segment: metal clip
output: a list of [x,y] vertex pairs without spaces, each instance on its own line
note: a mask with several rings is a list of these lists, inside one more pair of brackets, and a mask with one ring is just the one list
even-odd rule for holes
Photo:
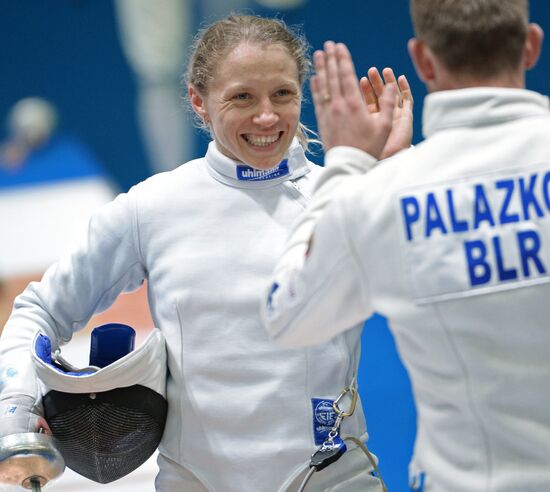
[[[343,391],[333,403],[333,408],[337,415],[343,418],[351,416],[354,413],[358,397],[357,389],[356,389],[355,385],[351,385]],[[350,393],[351,401],[350,406],[347,411],[340,410],[339,404],[346,394]]]

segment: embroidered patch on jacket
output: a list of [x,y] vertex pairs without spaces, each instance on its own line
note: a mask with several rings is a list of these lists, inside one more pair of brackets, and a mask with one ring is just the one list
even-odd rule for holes
[[272,169],[262,170],[243,165],[237,165],[236,171],[238,180],[245,181],[260,181],[276,179],[289,174],[288,160],[284,159],[278,166]]
[[311,398],[313,414],[313,427],[315,443],[317,446],[322,445],[325,441],[336,420],[336,414],[333,408],[334,400],[325,399]]
[[11,416],[16,414],[18,406],[16,405],[9,405],[5,408],[4,412],[4,416]]

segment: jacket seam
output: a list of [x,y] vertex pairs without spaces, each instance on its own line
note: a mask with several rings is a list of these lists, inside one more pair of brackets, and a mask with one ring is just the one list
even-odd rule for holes
[[485,489],[488,492],[490,489],[490,485],[492,473],[492,456],[490,440],[481,416],[481,413],[478,409],[473,397],[472,392],[471,382],[467,366],[462,357],[457,347],[450,331],[441,313],[438,305],[433,305],[434,313],[440,324],[448,340],[461,368],[461,371],[464,376],[466,399],[479,429],[482,440],[484,444],[485,459],[487,464],[487,471]]

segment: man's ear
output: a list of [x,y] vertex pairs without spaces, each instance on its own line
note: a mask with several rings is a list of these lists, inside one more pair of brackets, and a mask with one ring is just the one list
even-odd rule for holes
[[412,37],[408,42],[408,51],[418,76],[423,83],[428,84],[435,78],[433,54],[429,48],[424,42]]
[[207,124],[209,120],[204,98],[199,92],[194,85],[190,84],[188,87],[188,96],[192,107],[196,114]]
[[541,51],[542,43],[544,36],[544,32],[538,24],[530,23],[528,27],[523,56],[523,64],[525,69],[528,70],[535,66],[539,58]]

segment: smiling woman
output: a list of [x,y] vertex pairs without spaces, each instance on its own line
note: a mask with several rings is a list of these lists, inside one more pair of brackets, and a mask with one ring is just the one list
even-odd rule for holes
[[203,96],[192,83],[189,87],[189,97],[194,110],[204,121],[209,123],[212,134],[220,151],[232,159],[247,163],[256,169],[270,169],[277,165],[282,159],[296,133],[299,121],[301,102],[301,90],[296,62],[284,47],[277,44],[264,46],[246,43],[242,43],[232,50],[215,72],[215,76],[210,85],[208,93]]
[[[303,86],[310,70],[307,43],[279,20],[234,15],[213,24],[199,33],[187,74],[189,103],[212,137],[206,155],[169,172],[157,174],[106,205],[93,216],[78,247],[47,272],[41,282],[31,284],[18,298],[0,341],[0,371],[21,374],[21,378],[6,381],[0,395],[0,435],[36,430],[29,425],[39,414],[36,378],[30,371],[30,343],[36,329],[48,335],[54,350],[82,328],[94,313],[110,307],[121,292],[137,288],[146,280],[151,317],[166,339],[168,416],[159,451],[159,472],[155,485],[158,491],[217,492],[252,491],[295,492],[308,476],[310,455],[328,440],[333,427],[340,422],[333,408],[340,394],[349,395],[354,384],[358,361],[361,326],[314,348],[286,350],[273,346],[263,328],[259,310],[264,286],[293,223],[306,206],[321,169],[308,161],[304,153],[308,140],[299,120]],[[361,448],[352,443],[342,458],[311,477],[307,492],[382,491]],[[340,425],[343,435],[367,437],[361,402]],[[18,408],[17,417],[2,415],[2,408]]]
[[295,136],[305,149],[308,147],[307,128],[299,122],[303,86],[310,72],[311,67],[306,40],[291,30],[281,21],[251,16],[238,16],[234,15],[211,25],[199,33],[196,39],[192,57],[186,74],[190,104],[198,117],[198,125],[208,130],[215,141],[218,148],[224,155],[259,169],[273,168],[280,162]]

